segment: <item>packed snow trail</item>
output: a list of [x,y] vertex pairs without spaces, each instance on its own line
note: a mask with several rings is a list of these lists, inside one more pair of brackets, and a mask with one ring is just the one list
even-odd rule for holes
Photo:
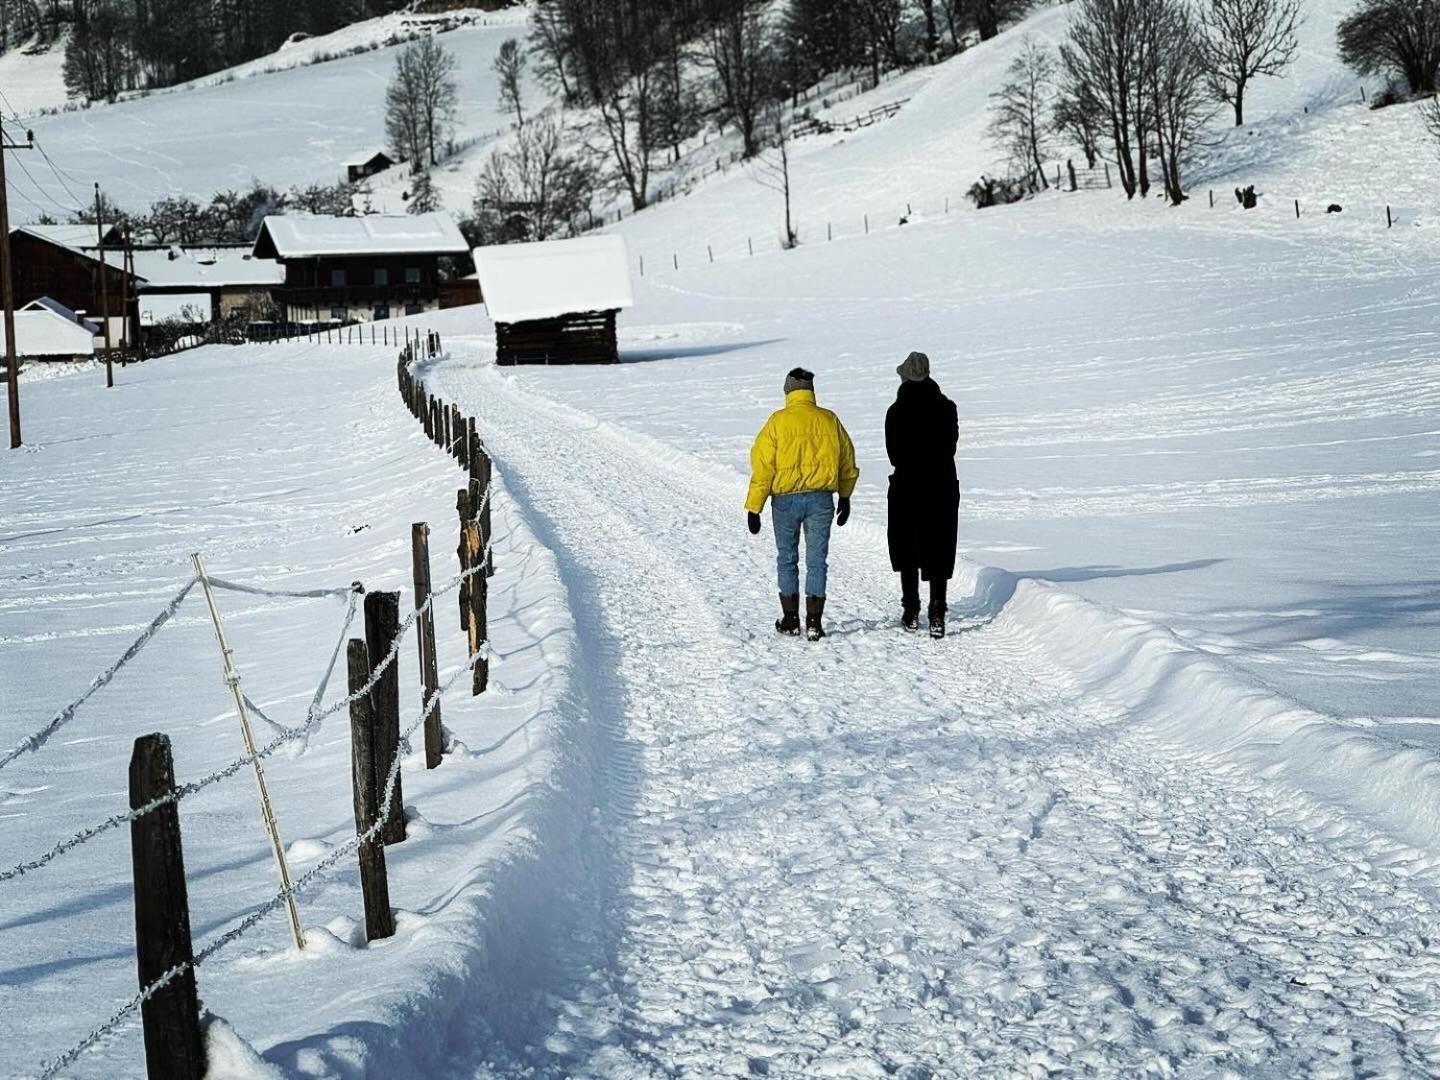
[[774,636],[773,540],[744,533],[738,488],[673,451],[517,389],[492,369],[445,364],[429,376],[478,415],[491,450],[540,538],[555,549],[575,610],[596,718],[610,733],[591,855],[600,895],[593,940],[560,944],[573,961],[547,1034],[528,1050],[541,1074],[584,1076],[947,1076],[1220,1074],[1426,1076],[1440,1067],[1440,956],[1430,938],[1438,910],[1433,861],[1296,796],[1154,743],[1115,709],[1083,699],[1004,612],[988,626],[934,643],[895,628],[895,588],[873,520],[881,508],[856,504],[856,522],[834,534],[829,639],[818,646]]

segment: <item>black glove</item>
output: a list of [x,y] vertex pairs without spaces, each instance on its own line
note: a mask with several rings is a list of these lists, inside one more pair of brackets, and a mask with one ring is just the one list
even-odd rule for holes
[[847,522],[850,515],[850,497],[841,496],[838,501],[838,510],[836,518],[836,526],[844,526]]
[[761,516],[757,513],[747,512],[747,521],[749,532],[753,535],[758,535],[761,530]]

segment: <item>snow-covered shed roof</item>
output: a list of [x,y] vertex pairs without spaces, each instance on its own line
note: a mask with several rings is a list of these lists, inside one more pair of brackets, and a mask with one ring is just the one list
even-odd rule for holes
[[[42,225],[21,225],[17,231],[23,231],[48,242],[77,251],[92,250],[98,247],[97,232],[95,224],[58,224]],[[118,244],[120,239],[114,225],[106,225],[102,228],[108,244]]]
[[248,249],[230,248],[186,248],[172,247],[168,249],[136,250],[133,254],[135,271],[146,282],[141,288],[219,288],[229,286],[270,286],[284,284],[285,270],[276,260],[254,257]]
[[51,297],[46,296],[30,301],[16,311],[48,311],[62,318],[68,322],[77,324],[88,328],[92,335],[100,335],[103,331],[99,323],[92,320],[83,319],[78,313]]
[[564,315],[629,308],[635,304],[629,270],[628,251],[622,235],[603,235],[586,237],[477,248],[473,253],[485,305],[492,321],[507,323],[553,318]]
[[461,254],[469,249],[452,217],[437,212],[426,214],[340,216],[326,215],[271,215],[264,218],[253,252],[254,256],[286,258],[383,254]]
[[377,158],[382,158],[392,162],[399,160],[384,149],[378,148],[372,148],[360,152],[341,164],[348,168],[352,166],[360,167],[367,166]]
[[[59,313],[68,310],[52,301],[45,303],[37,300],[14,312],[17,355],[24,357],[92,355],[94,351],[94,338],[99,329],[95,324],[78,322]],[[5,347],[4,321],[0,321],[0,350]]]

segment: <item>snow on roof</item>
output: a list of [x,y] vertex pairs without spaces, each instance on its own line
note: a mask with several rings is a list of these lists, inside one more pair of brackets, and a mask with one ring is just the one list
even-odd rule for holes
[[367,165],[379,156],[391,161],[398,160],[385,150],[378,148],[373,148],[362,152],[342,163],[346,167]]
[[284,284],[285,270],[276,260],[253,257],[248,249],[228,248],[196,248],[184,249],[173,247],[169,249],[137,250],[133,253],[135,272],[152,288],[213,288],[227,286],[267,286]]
[[[92,324],[82,324],[66,318],[50,307],[37,301],[15,312],[16,350],[18,356],[59,356],[92,355],[94,351],[94,336],[99,329]],[[5,346],[4,322],[0,320],[0,350]]]
[[16,311],[47,311],[61,317],[66,321],[87,327],[94,336],[102,333],[102,329],[99,323],[89,320],[82,319],[78,313],[49,296],[46,296],[30,301]]
[[443,212],[413,215],[366,215],[351,217],[323,215],[272,215],[265,218],[256,242],[255,253],[265,251],[266,237],[279,258],[375,254],[461,254],[469,249],[453,219]]
[[[85,249],[94,249],[98,246],[96,226],[92,224],[53,224],[49,225],[22,225],[18,231],[23,231],[49,242],[78,251]],[[104,225],[103,232],[108,236],[114,229],[115,225]]]
[[578,238],[476,248],[474,256],[484,301],[492,321],[509,323],[557,317],[561,315],[628,308],[635,304],[629,271],[628,252],[623,236],[603,235]]

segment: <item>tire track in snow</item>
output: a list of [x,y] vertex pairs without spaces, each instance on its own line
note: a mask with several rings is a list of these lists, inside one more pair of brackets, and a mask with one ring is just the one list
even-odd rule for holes
[[1440,1068],[1440,959],[1429,936],[1440,906],[1430,862],[1290,794],[1149,741],[1134,719],[1081,696],[1011,620],[932,644],[866,622],[893,605],[893,583],[878,550],[853,551],[854,527],[835,534],[831,640],[819,647],[773,637],[771,541],[749,542],[727,488],[677,456],[673,461],[586,415],[519,392],[484,370],[469,397],[496,457],[530,512],[543,515],[569,577],[587,587],[571,598],[614,662],[597,706],[627,752],[607,764],[613,799],[599,826],[611,879],[602,886],[593,940],[575,943],[579,961],[532,1056],[542,1076],[702,1076],[1211,1075],[1228,1070],[1279,1075],[1424,1076]]

